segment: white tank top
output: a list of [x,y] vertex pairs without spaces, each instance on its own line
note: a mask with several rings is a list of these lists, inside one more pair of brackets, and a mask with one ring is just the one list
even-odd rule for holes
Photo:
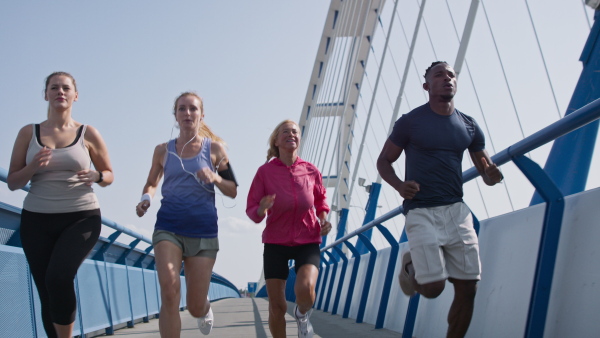
[[[87,126],[83,125],[82,130],[73,144],[69,146],[52,150],[52,156],[48,165],[38,170],[31,179],[31,189],[24,200],[23,209],[33,212],[46,213],[63,213],[99,209],[99,204],[97,198],[91,186],[87,186],[83,182],[79,182],[76,173],[81,170],[90,169],[91,163],[89,152],[84,143],[84,137]],[[26,163],[29,164],[37,153],[43,148],[36,136],[36,126],[32,125],[33,130],[26,157]]]

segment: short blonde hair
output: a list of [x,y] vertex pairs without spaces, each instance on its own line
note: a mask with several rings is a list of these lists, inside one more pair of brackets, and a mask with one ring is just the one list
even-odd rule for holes
[[272,158],[279,158],[280,154],[279,155],[279,150],[277,146],[275,146],[276,141],[279,134],[279,130],[284,124],[291,123],[299,127],[299,126],[295,121],[289,120],[284,120],[278,124],[271,134],[269,140],[269,148],[267,154],[267,162]]

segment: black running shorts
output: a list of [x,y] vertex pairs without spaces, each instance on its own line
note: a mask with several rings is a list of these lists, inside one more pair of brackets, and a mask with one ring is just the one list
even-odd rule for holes
[[265,243],[263,257],[264,271],[265,279],[280,279],[287,280],[289,269],[288,261],[291,259],[295,260],[295,271],[297,272],[300,267],[305,264],[311,264],[317,267],[317,270],[320,266],[320,248],[318,243],[295,246],[286,246],[282,245]]

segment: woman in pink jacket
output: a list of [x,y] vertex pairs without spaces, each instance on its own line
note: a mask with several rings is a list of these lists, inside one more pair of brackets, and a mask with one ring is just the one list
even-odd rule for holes
[[269,301],[269,328],[274,338],[286,336],[285,314],[287,309],[285,294],[286,282],[289,270],[288,261],[292,258],[295,262],[296,280],[295,284],[296,304],[294,313],[298,326],[299,337],[313,337],[313,331],[309,319],[311,310],[316,297],[315,288],[320,266],[320,249],[321,237],[329,233],[331,225],[326,219],[330,209],[326,201],[326,190],[322,182],[321,172],[313,165],[297,156],[301,138],[298,125],[294,121],[286,120],[278,125],[270,136],[267,162],[259,168],[252,183],[248,196],[246,213],[254,222],[259,223],[267,216],[266,227],[262,236],[264,247],[263,261],[266,284]]

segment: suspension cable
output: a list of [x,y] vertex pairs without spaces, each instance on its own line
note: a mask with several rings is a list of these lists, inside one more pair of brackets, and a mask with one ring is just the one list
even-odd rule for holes
[[[340,119],[336,143],[340,144],[340,151],[342,151],[342,156],[338,159],[337,166],[338,178],[336,182],[335,190],[334,194],[338,195],[339,188],[342,181],[341,178],[344,167],[344,160],[348,151],[349,145],[348,141],[354,128],[354,124],[356,120],[356,107],[354,108],[353,117],[350,122],[348,134],[348,140],[342,140],[342,135],[345,114],[345,110],[349,108],[346,104],[344,111]],[[357,64],[356,59],[354,57],[348,60],[348,80],[345,87],[346,91],[344,100],[347,101],[349,95],[350,95],[352,83],[352,79],[351,74],[355,73]],[[356,31],[352,34],[356,41],[357,35],[359,40],[358,44],[353,50],[356,57],[358,57],[363,42],[368,15],[368,9],[367,11],[367,15],[364,19],[359,36]],[[332,156],[330,163],[330,170],[333,165],[335,158]],[[366,8],[371,8],[371,1],[369,1]],[[348,172],[350,172],[350,168],[348,166]],[[367,58],[370,53],[367,52]],[[342,145],[343,141],[347,143]],[[359,25],[356,25],[357,30]],[[376,19],[374,25],[377,22]]]
[[[337,195],[339,190],[339,186],[341,182],[341,174],[343,170],[343,162],[347,150],[347,146],[342,146],[341,133],[342,135],[345,112],[349,107],[347,104],[348,96],[350,92],[351,82],[351,74],[353,74],[355,69],[356,63],[354,55],[358,56],[361,44],[364,37],[364,26],[366,26],[366,20],[365,18],[360,36],[358,47],[354,45],[352,47],[352,52],[346,63],[348,67],[345,67],[347,71],[346,81],[343,83],[342,87],[345,91],[344,96],[344,100],[345,104],[341,114],[337,132],[335,144],[341,146],[337,154],[343,149],[343,155],[339,158],[337,168],[337,176],[336,185],[334,190],[334,194]],[[329,172],[331,172],[335,159],[335,156],[331,156]],[[356,40],[358,25],[355,25],[355,30],[352,35],[354,40]],[[331,134],[326,149],[326,159],[328,152],[332,136]],[[355,119],[353,117],[350,129],[351,132]],[[367,5],[370,9],[371,1]]]
[[514,99],[505,70],[494,35],[484,2],[485,1],[481,0],[481,2],[484,13],[489,29],[495,49],[502,71],[509,94],[513,108],[514,109],[518,124],[521,132],[522,138],[525,138],[525,134],[521,123]]
[[[467,60],[465,56],[465,64],[470,81],[473,87],[473,89],[477,103],[481,112],[485,128],[489,137],[489,142],[491,146],[492,150],[495,155],[496,151],[494,143],[492,136],[481,102],[476,86]],[[460,43],[460,38],[451,9],[449,5],[448,0],[446,0],[446,3],[457,39]],[[481,188],[478,181],[476,181],[478,190],[481,197],[484,208],[488,217],[490,216],[487,209],[487,205],[482,193]],[[508,189],[508,184],[506,179],[504,182],[504,187],[512,210],[514,211],[514,207],[513,205],[511,196]]]
[[535,37],[540,54],[544,67],[548,81],[550,87],[557,111],[559,120],[562,116],[556,96],[554,89],[548,69],[544,55],[538,36],[536,28],[531,12],[528,2],[528,0],[525,0],[525,2]]
[[[351,23],[352,14],[349,6],[342,6],[340,18],[341,23],[339,25],[332,40],[329,42],[332,47],[331,57],[327,57],[327,69],[324,81],[323,89],[319,89],[317,96],[317,111],[315,117],[335,117],[340,106],[334,106],[334,104],[344,104],[336,101],[335,92],[338,87],[340,70],[343,65],[341,61],[344,57],[347,40],[343,43],[339,43],[339,38]],[[309,147],[309,151],[314,157],[314,164],[321,168],[320,159],[318,152],[323,150],[317,147],[322,143],[322,139],[330,127],[331,118],[320,118],[319,122]],[[329,65],[329,60],[334,60],[333,64]],[[331,106],[328,105],[331,101]],[[330,176],[328,174],[328,181]]]
[[591,30],[592,25],[591,24],[589,17],[587,13],[586,6],[586,0],[581,0],[582,7],[583,9],[584,15],[588,24],[589,29]]

